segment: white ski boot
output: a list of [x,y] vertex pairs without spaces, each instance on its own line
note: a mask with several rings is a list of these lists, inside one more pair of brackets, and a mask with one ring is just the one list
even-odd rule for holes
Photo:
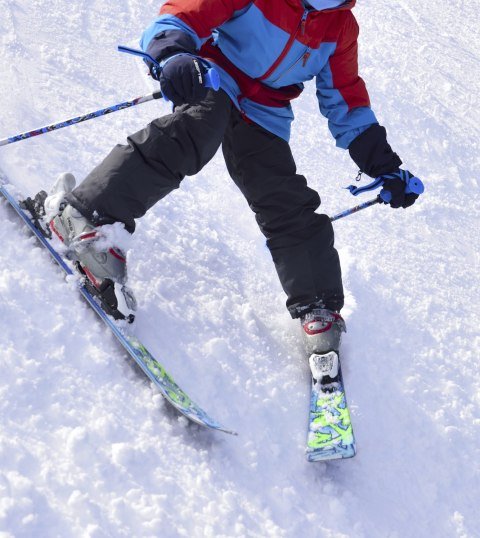
[[337,381],[339,374],[339,362],[338,353],[340,345],[342,333],[346,331],[346,326],[344,321],[339,313],[324,308],[318,307],[301,317],[302,333],[306,351],[309,357],[309,364],[314,382],[319,382],[323,384],[327,384]]
[[96,227],[76,209],[65,201],[65,195],[74,189],[76,183],[73,175],[68,172],[59,176],[44,204],[46,218],[50,229],[68,248],[67,257],[74,262],[79,272],[86,276],[85,283],[87,289],[101,301],[102,308],[116,319],[126,319],[129,323],[133,321],[136,308],[136,302],[132,291],[125,286],[126,278],[126,257],[122,250],[114,246],[100,245],[99,240],[105,239],[105,235],[102,231],[102,226]]

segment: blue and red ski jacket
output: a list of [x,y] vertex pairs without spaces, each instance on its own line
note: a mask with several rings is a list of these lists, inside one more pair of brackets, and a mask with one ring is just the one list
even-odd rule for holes
[[[163,38],[168,42],[173,37],[177,42],[188,36],[191,53],[197,54],[216,67],[220,74],[222,88],[246,117],[286,140],[290,138],[290,126],[294,117],[290,101],[299,95],[303,89],[303,83],[315,78],[320,111],[328,120],[330,129],[339,147],[348,148],[352,141],[371,126],[378,123],[372,110],[365,84],[358,74],[358,25],[351,10],[356,0],[336,1],[326,0],[325,6],[338,5],[323,10],[315,9],[301,0],[169,0],[162,7],[159,15],[141,37],[141,45],[144,50],[149,49]],[[169,46],[162,53],[164,58],[188,48],[181,44],[177,48]]]

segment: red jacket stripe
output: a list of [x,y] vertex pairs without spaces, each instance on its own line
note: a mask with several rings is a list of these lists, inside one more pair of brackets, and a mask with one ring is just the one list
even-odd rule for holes
[[191,27],[201,39],[209,37],[213,29],[221,25],[232,17],[235,12],[244,8],[251,3],[251,0],[168,0],[160,10],[160,15],[169,14],[179,18]]

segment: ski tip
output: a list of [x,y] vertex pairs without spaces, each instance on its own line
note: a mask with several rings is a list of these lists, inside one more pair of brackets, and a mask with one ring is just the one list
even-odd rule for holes
[[200,425],[208,427],[210,429],[224,433],[234,436],[238,436],[238,432],[235,431],[227,428],[217,423],[209,423],[202,421],[195,421]]
[[221,431],[225,433],[229,434],[233,436],[237,436],[239,435],[238,432],[224,428],[219,428],[219,431]]
[[186,418],[191,422],[198,425],[206,428],[210,430],[221,432],[234,436],[238,436],[238,433],[234,430],[225,427],[221,424],[209,416],[203,411],[200,413],[192,413],[190,409],[184,408],[180,406],[175,402],[174,402],[167,397],[165,398]]

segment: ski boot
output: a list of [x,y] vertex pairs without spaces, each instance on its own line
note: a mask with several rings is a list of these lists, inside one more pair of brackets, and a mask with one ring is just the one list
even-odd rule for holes
[[319,382],[325,387],[338,381],[340,373],[338,354],[341,340],[342,332],[346,332],[346,326],[344,321],[339,313],[320,307],[316,307],[301,317],[302,333],[306,351],[309,357],[309,363],[314,383]]
[[105,312],[118,320],[126,320],[133,323],[136,303],[133,293],[125,284],[126,280],[126,257],[120,248],[108,246],[100,246],[99,240],[105,239],[101,226],[96,227],[76,209],[65,201],[65,195],[75,187],[75,177],[69,173],[60,175],[48,197],[44,200],[45,218],[52,233],[62,241],[67,248],[66,257],[73,261],[78,271],[85,276],[85,285],[89,292],[98,298]]

